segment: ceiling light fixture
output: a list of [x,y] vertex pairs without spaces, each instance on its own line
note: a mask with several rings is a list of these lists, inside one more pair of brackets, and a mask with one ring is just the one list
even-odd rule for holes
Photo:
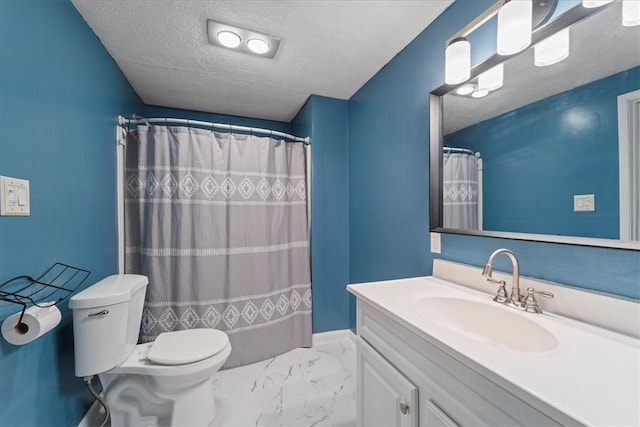
[[489,93],[489,91],[485,89],[478,89],[471,94],[472,97],[478,99],[476,98],[481,98],[487,96]]
[[218,41],[225,47],[231,48],[235,48],[240,45],[241,39],[239,35],[234,32],[225,30],[218,32],[216,36]]
[[566,28],[540,42],[534,47],[534,61],[535,65],[541,67],[555,64],[565,59],[569,56],[570,46],[570,37],[569,28]]
[[499,64],[478,76],[478,89],[490,91],[498,89],[503,86],[504,72],[504,64]]
[[244,53],[270,58],[274,58],[280,43],[280,39],[270,35],[242,28],[232,25],[212,20],[207,20],[207,30],[208,40],[210,44]]
[[257,54],[263,54],[269,51],[269,44],[265,41],[261,39],[256,38],[252,38],[247,41],[247,43],[248,49]]
[[453,85],[461,83],[469,79],[470,75],[470,67],[471,63],[470,54],[470,43],[463,37],[458,37],[460,38],[453,39],[446,48],[445,53],[445,83]]
[[457,89],[455,93],[459,95],[468,95],[475,91],[475,86],[471,84],[466,84],[462,86],[461,86]]
[[582,5],[587,8],[594,8],[602,6],[612,2],[614,0],[582,0]]
[[636,0],[622,0],[622,26],[628,27],[640,25],[640,1]]
[[498,13],[497,42],[497,53],[500,55],[511,55],[519,52],[525,49],[530,45],[531,41],[533,10],[532,0],[511,0],[503,5],[500,9]]

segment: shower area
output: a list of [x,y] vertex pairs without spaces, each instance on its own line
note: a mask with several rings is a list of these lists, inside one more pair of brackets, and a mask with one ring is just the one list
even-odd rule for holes
[[311,346],[311,296],[309,226],[310,140],[270,130],[178,119],[123,119],[119,120],[118,146],[120,272],[148,275],[149,282],[139,338],[141,342],[153,341],[160,333],[194,328],[214,328],[228,333],[233,350],[224,367],[241,366],[282,354],[294,348]]
[[442,150],[443,178],[443,227],[454,229],[483,230],[483,217],[482,198],[483,190],[482,182],[483,170],[481,154],[465,148],[449,147],[444,146]]

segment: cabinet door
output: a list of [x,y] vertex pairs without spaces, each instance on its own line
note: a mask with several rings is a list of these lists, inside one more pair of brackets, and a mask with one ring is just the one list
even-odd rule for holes
[[421,409],[420,412],[421,419],[424,426],[433,427],[460,427],[433,399],[429,399]]
[[392,365],[381,356],[359,336],[357,342],[357,381],[358,403],[358,425],[362,427],[391,427],[396,426],[411,427],[418,426],[418,388],[408,380]]

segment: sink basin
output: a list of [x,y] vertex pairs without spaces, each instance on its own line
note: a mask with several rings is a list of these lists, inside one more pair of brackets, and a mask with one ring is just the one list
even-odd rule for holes
[[527,318],[527,314],[521,314],[507,307],[503,307],[496,303],[487,303],[456,298],[436,297],[426,297],[417,300],[414,304],[414,309],[422,316],[445,327],[475,339],[496,345],[501,345],[516,350],[526,352],[548,352],[558,347],[558,340],[548,330]]

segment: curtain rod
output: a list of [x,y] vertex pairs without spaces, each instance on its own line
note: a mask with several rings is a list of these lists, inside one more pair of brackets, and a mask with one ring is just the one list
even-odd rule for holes
[[223,129],[231,131],[239,131],[253,133],[261,133],[270,136],[277,136],[284,137],[297,142],[302,142],[306,145],[310,145],[310,137],[303,138],[282,132],[266,129],[218,123],[199,121],[187,119],[165,118],[143,118],[134,116],[134,119],[127,119],[122,116],[118,116],[118,125],[122,126],[132,124],[144,124],[149,125],[152,123],[159,123],[166,124],[171,123],[190,126],[202,126],[202,127]]
[[445,151],[459,153],[463,153],[477,156],[477,157],[481,156],[479,152],[475,152],[472,150],[463,148],[447,147],[446,146],[442,148],[444,152]]

